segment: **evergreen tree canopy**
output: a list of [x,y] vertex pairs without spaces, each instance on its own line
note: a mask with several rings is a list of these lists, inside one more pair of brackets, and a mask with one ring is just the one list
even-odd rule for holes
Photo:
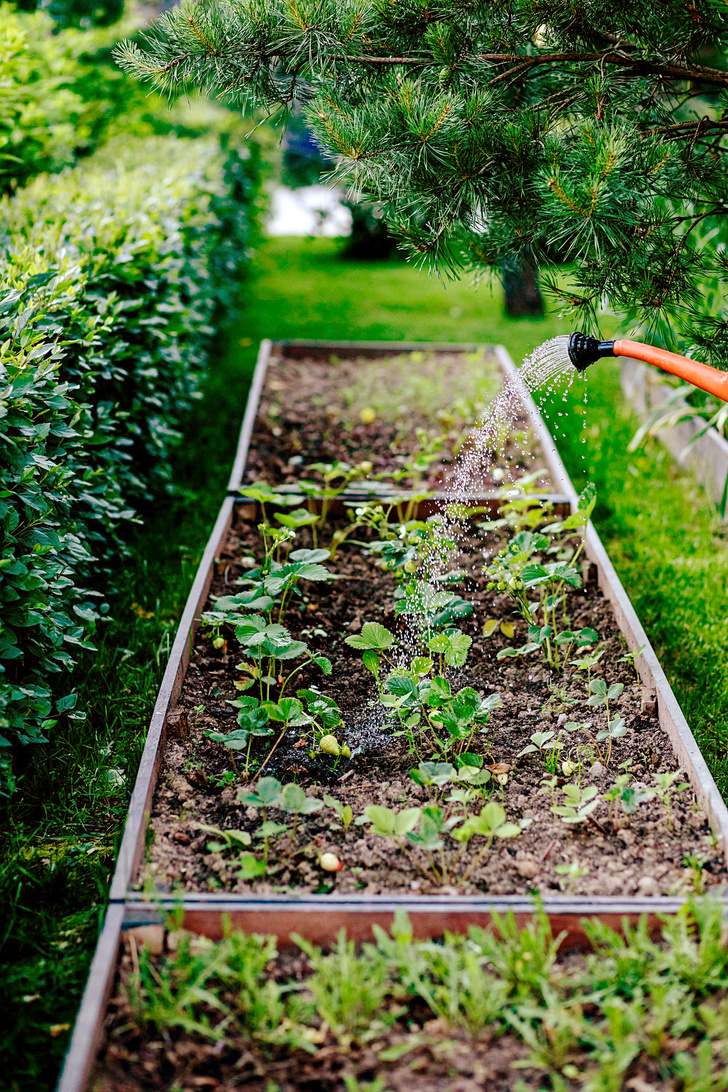
[[193,0],[163,16],[150,32],[144,51],[128,43],[118,51],[121,65],[160,88],[178,91],[191,83],[252,108],[274,111],[299,101],[320,144],[332,156],[333,176],[380,202],[409,254],[446,271],[505,269],[525,260],[540,265],[548,289],[574,314],[576,324],[595,329],[598,309],[608,305],[634,330],[640,324],[647,335],[728,368],[728,308],[724,303],[728,269],[728,5],[721,0],[290,0]]

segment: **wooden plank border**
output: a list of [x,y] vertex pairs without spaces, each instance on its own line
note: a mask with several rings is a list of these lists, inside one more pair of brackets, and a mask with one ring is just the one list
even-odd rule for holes
[[109,896],[112,902],[124,899],[142,856],[152,800],[163,755],[166,718],[178,701],[192,650],[195,632],[213,579],[215,558],[233,520],[234,500],[230,498],[224,500],[209,540],[202,555],[194,581],[178,626],[153,712],[128,811],[123,835]]
[[166,898],[156,903],[131,901],[126,904],[124,930],[138,930],[141,943],[151,927],[164,928],[169,914],[181,912],[183,928],[215,940],[221,938],[227,928],[276,936],[280,947],[291,946],[294,932],[323,947],[332,941],[339,929],[345,928],[350,938],[359,941],[371,940],[374,924],[390,930],[397,910],[404,910],[412,921],[414,935],[421,939],[440,936],[445,932],[465,932],[472,925],[488,927],[493,925],[493,914],[503,916],[512,913],[520,927],[531,921],[540,905],[549,917],[554,934],[563,933],[565,950],[589,947],[584,917],[595,916],[619,932],[625,918],[634,924],[641,914],[648,914],[655,925],[659,924],[658,914],[675,914],[686,901],[679,897],[591,897],[586,907],[584,898],[549,896],[537,903],[531,896],[449,896],[427,897],[410,895],[392,896],[267,896],[262,898],[209,895],[204,896],[186,896],[181,900]]
[[261,343],[257,357],[256,364],[248,395],[234,460],[227,488],[228,494],[239,494],[243,479],[250,444],[273,345],[271,339],[264,339]]
[[[659,723],[670,740],[677,758],[689,779],[699,801],[706,813],[722,852],[728,861],[728,810],[644,629],[594,526],[589,523],[585,553],[597,565],[599,584],[605,596],[611,603],[617,622],[625,637],[630,651],[643,650],[634,660],[642,682],[657,695]],[[556,485],[572,498],[572,504],[576,504],[577,494],[541,415],[528,391],[522,389],[521,394],[529,412],[532,426],[541,443]],[[505,372],[510,371],[518,384],[517,373],[505,349],[499,346],[496,350]]]
[[57,1087],[57,1092],[85,1092],[101,1041],[106,1006],[115,980],[118,954],[125,911],[123,904],[111,904],[107,910],[104,925],[100,934],[75,1023],[71,1040]]

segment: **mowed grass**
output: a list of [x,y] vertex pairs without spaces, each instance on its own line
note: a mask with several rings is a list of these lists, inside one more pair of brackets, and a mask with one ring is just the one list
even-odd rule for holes
[[[500,290],[463,281],[444,284],[396,261],[367,264],[341,260],[336,240],[273,239],[263,244],[240,291],[240,308],[220,338],[217,359],[177,456],[177,494],[146,514],[125,567],[125,587],[98,642],[99,653],[84,663],[81,684],[89,721],[41,748],[25,770],[20,790],[5,817],[0,879],[3,919],[0,928],[0,969],[7,1013],[0,1036],[5,1086],[13,1092],[54,1087],[95,940],[121,826],[161,673],[196,566],[222,500],[259,341],[264,337],[354,340],[476,341],[504,343],[517,363],[545,339],[571,328],[557,317],[511,320],[504,315]],[[706,497],[657,445],[638,455],[626,451],[636,424],[624,408],[615,365],[603,361],[588,372],[586,420],[584,424],[583,385],[576,383],[566,402],[544,404],[575,485],[591,478],[600,490],[596,522],[723,791],[728,796],[728,550]]]

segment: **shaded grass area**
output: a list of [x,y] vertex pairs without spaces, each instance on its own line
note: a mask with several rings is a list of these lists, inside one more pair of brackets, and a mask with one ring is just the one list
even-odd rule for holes
[[[19,795],[3,817],[4,841],[0,870],[2,987],[8,1015],[0,1030],[0,1055],[6,1060],[3,1084],[11,1090],[51,1088],[55,1082],[93,949],[122,823],[156,692],[176,624],[223,495],[260,338],[372,339],[504,342],[517,363],[538,344],[569,326],[555,317],[513,320],[504,317],[500,292],[462,282],[444,285],[397,262],[362,264],[339,260],[336,241],[277,239],[266,242],[241,288],[241,308],[220,340],[219,354],[176,459],[177,495],[146,514],[124,568],[125,586],[97,643],[99,652],[85,661],[82,700],[91,712],[87,723],[61,729],[24,772]],[[625,414],[614,369],[605,361],[589,371],[586,429],[582,429],[583,387],[575,384],[568,411],[561,403],[544,405],[575,484],[590,476],[600,492],[596,521],[724,793],[728,795],[728,553],[706,497],[659,447],[631,456],[626,449],[636,423]]]

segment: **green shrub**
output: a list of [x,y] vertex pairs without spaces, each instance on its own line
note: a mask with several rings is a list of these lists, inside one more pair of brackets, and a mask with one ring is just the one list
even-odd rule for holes
[[7,4],[0,7],[0,185],[6,190],[43,170],[57,170],[74,161],[74,148],[84,139],[86,104],[71,86],[82,70],[72,49],[77,35],[53,35],[54,22],[44,13],[17,13]]
[[197,394],[217,307],[225,302],[240,262],[248,258],[258,199],[259,168],[255,148],[223,149],[213,136],[193,141],[169,137],[134,142],[118,140],[75,169],[53,177],[42,176],[0,205],[5,240],[0,266],[0,748],[4,792],[13,788],[10,758],[14,743],[42,742],[60,715],[79,717],[68,673],[79,645],[87,644],[108,608],[107,601],[124,550],[124,534],[139,505],[160,495],[170,478],[169,461],[183,418]]
[[118,134],[146,136],[174,131],[181,135],[198,135],[201,131],[189,109],[170,111],[169,100],[151,93],[116,65],[111,54],[117,40],[135,29],[130,21],[85,31],[71,27],[58,31],[50,6],[39,12],[15,11],[9,4],[0,3],[0,193],[10,193],[40,173],[59,171],[94,152],[101,144]]

